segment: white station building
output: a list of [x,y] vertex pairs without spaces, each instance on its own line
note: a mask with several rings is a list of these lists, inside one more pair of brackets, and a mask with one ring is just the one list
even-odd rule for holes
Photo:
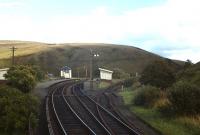
[[66,66],[65,66],[62,68],[61,69],[60,73],[62,78],[72,78],[72,72],[71,68],[70,68]]
[[4,74],[5,75],[6,74],[9,69],[10,68],[3,68],[5,69],[0,69],[0,80],[5,80]]
[[103,80],[107,80],[111,81],[112,79],[112,77],[113,71],[101,68],[99,68],[100,72],[100,79]]

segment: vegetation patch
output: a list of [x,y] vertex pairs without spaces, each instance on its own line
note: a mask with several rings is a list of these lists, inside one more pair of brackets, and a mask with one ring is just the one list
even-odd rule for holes
[[143,86],[145,87],[141,87],[137,92],[134,99],[133,100],[134,104],[137,105],[148,107],[152,107],[159,98],[160,96],[160,89],[157,88],[152,86]]
[[5,73],[5,77],[8,81],[8,85],[9,85],[18,89],[25,93],[27,93],[31,91],[35,86],[37,81],[39,81],[43,79],[44,78],[44,74],[43,73],[38,67],[34,66],[20,65],[19,65],[11,67],[8,71],[6,75]]
[[176,69],[172,67],[167,63],[163,61],[156,61],[146,66],[146,67],[142,73],[142,75],[140,79],[141,83],[145,85],[151,85],[160,88],[165,89],[171,86],[175,81],[175,76],[173,71],[177,70]]
[[169,91],[168,99],[169,99],[171,107],[173,108],[176,113],[184,115],[191,115],[200,114],[200,89],[196,85],[186,82],[180,81],[173,85],[173,86]]
[[38,113],[39,105],[39,100],[37,97],[30,93],[30,91],[34,89],[36,82],[40,81],[44,79],[44,75],[40,68],[36,66],[18,65],[10,68],[5,76],[7,80],[7,85],[0,85],[0,134],[7,135],[18,135],[31,134],[35,128],[37,124]]
[[100,81],[100,84],[99,82],[98,86],[100,89],[109,87],[111,84],[111,83],[104,81]]
[[25,94],[18,90],[10,87],[8,86],[0,86],[0,134],[7,135],[16,135],[29,134],[29,127],[34,128],[35,128],[37,123],[38,107],[39,103],[37,98],[29,94]]
[[165,135],[198,135],[200,132],[200,121],[198,116],[194,117],[185,116],[173,117],[172,118],[163,116],[161,112],[156,108],[152,107],[153,108],[148,108],[140,106],[135,106],[133,102],[137,92],[138,92],[138,89],[133,91],[134,90],[129,89],[129,90],[121,92],[120,93],[121,96],[123,97],[125,105],[129,107],[131,111],[135,113],[135,114],[146,122],[148,123],[156,129],[163,133]]

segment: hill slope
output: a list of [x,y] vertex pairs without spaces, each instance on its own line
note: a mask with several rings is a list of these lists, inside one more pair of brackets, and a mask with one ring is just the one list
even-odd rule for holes
[[[36,64],[40,66],[47,72],[53,73],[59,76],[59,70],[62,66],[66,65],[73,68],[72,69],[75,77],[79,71],[80,76],[85,76],[85,69],[89,70],[90,50],[91,48],[95,54],[96,52],[101,56],[94,58],[94,68],[97,72],[98,67],[102,67],[107,68],[112,70],[118,68],[128,73],[135,74],[136,72],[140,73],[144,68],[147,65],[151,62],[157,60],[166,60],[174,66],[178,68],[180,66],[177,63],[141,49],[135,47],[118,45],[106,44],[62,44],[58,45],[33,42],[28,42],[16,43],[13,41],[11,46],[15,46],[21,49],[24,53],[19,53],[16,59],[16,64]],[[3,57],[0,55],[1,62],[0,63],[1,67],[9,66],[11,60],[7,57]],[[0,47],[5,47],[9,48],[6,43],[2,44],[0,42]],[[27,53],[27,47],[34,51]]]

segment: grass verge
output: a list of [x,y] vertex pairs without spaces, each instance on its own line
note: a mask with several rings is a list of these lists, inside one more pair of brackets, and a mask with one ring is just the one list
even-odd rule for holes
[[180,117],[166,118],[155,108],[146,108],[138,106],[134,106],[132,102],[133,99],[137,90],[133,91],[129,89],[122,91],[121,93],[120,91],[120,95],[123,97],[125,105],[129,107],[132,112],[133,112],[139,117],[147,123],[159,131],[164,135],[199,135],[200,133],[200,117]]
[[109,82],[101,81],[98,86],[100,89],[106,88],[110,86],[111,84]]

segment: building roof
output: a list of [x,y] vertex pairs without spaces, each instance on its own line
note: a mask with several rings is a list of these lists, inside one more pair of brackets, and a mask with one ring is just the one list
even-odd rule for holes
[[101,71],[105,71],[106,72],[113,73],[113,71],[101,68],[98,69]]
[[71,70],[71,68],[67,66],[65,66],[60,69],[62,70]]

